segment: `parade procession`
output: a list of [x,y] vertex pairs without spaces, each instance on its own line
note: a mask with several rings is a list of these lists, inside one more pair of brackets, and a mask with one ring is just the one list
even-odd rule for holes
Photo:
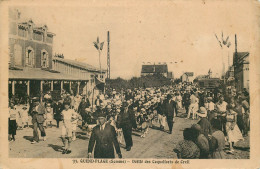
[[[9,8],[9,15],[9,70],[8,87],[9,111],[8,126],[9,156],[13,158],[109,158],[160,158],[193,159],[250,159],[250,106],[249,83],[249,52],[239,52],[239,34],[212,34],[212,39],[216,41],[216,46],[220,44],[222,49],[232,47],[232,58],[228,52],[228,63],[226,68],[220,64],[221,73],[215,71],[214,66],[208,66],[207,62],[201,63],[201,67],[207,67],[200,73],[181,65],[188,61],[183,60],[167,62],[161,61],[150,61],[148,57],[138,68],[138,76],[134,73],[130,78],[126,78],[113,76],[113,67],[118,73],[128,68],[127,63],[119,68],[112,56],[116,54],[116,47],[112,45],[116,39],[109,39],[117,33],[106,31],[105,35],[107,40],[103,42],[96,34],[90,49],[97,53],[85,60],[72,59],[67,55],[53,50],[56,42],[55,38],[59,38],[59,32],[52,33],[47,25],[38,24],[40,18],[35,21],[23,19],[23,13],[17,9]],[[89,58],[100,62],[97,66],[92,66]],[[106,55],[106,66],[101,64],[103,55]],[[85,49],[72,49],[77,50],[89,50],[90,46]],[[174,75],[178,71],[180,72],[178,77]]]

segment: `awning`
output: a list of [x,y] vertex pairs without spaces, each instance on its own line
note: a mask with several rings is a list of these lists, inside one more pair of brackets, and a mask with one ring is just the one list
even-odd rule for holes
[[9,79],[29,80],[64,80],[81,81],[89,81],[89,79],[76,76],[77,75],[70,75],[58,72],[46,70],[43,70],[39,68],[31,68],[27,67],[21,70],[10,70],[9,68]]
[[98,89],[103,91],[105,87],[105,83],[103,81],[102,82],[100,78],[99,80],[96,76],[95,78],[96,86]]

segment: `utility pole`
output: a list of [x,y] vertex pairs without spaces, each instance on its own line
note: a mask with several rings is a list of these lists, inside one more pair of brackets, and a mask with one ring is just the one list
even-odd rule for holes
[[110,34],[108,30],[107,35],[107,45],[108,43],[107,48],[108,46],[107,53],[107,78],[110,79]]

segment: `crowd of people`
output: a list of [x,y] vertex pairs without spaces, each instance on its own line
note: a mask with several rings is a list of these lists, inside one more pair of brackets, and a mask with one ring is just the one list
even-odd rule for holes
[[38,131],[39,128],[41,134],[42,140],[45,141],[47,136],[46,132],[46,128],[54,126],[53,121],[56,120],[56,127],[61,129],[61,137],[64,145],[63,154],[70,154],[72,151],[70,146],[72,142],[76,140],[76,129],[79,127],[87,132],[89,139],[88,157],[92,157],[94,148],[94,158],[114,158],[114,146],[119,158],[122,158],[119,143],[123,144],[123,136],[125,141],[125,149],[130,152],[133,145],[132,132],[139,132],[141,138],[145,138],[151,128],[157,123],[161,131],[169,134],[173,134],[174,122],[174,117],[186,118],[188,120],[194,120],[194,124],[189,128],[184,129],[183,134],[184,139],[177,144],[173,151],[177,153],[178,158],[188,159],[197,158],[226,158],[226,154],[224,150],[226,142],[230,143],[228,153],[233,153],[235,143],[247,136],[250,124],[249,117],[250,112],[249,105],[249,94],[245,91],[229,95],[224,93],[219,90],[208,91],[199,89],[196,85],[180,83],[176,85],[159,87],[127,89],[118,91],[112,89],[103,94],[99,94],[94,100],[86,95],[74,95],[73,91],[69,92],[62,91],[59,99],[53,99],[50,91],[46,93],[42,99],[35,97],[23,102],[15,99],[10,99],[9,114],[9,141],[15,141],[16,130],[27,127],[31,124],[33,131],[33,139],[32,144],[36,144],[40,141]]

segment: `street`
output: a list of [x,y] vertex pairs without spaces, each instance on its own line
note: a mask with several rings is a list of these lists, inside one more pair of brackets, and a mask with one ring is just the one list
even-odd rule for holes
[[[9,149],[10,147],[9,155],[10,157],[21,158],[87,158],[87,153],[89,137],[87,139],[86,132],[77,127],[77,140],[71,143],[72,153],[63,155],[62,152],[62,142],[60,138],[61,130],[56,128],[56,126],[53,127],[46,129],[47,139],[46,141],[41,141],[37,144],[31,144],[32,136],[33,132],[31,128],[21,130],[17,130],[16,141],[10,142]],[[169,134],[165,132],[158,130],[158,124],[154,121],[154,127],[149,129],[149,133],[147,134],[145,138],[141,138],[140,133],[133,131],[133,141],[134,145],[129,153],[124,149],[125,145],[121,145],[121,151],[124,158],[168,158],[172,159],[177,158],[176,154],[173,151],[173,149],[178,142],[183,139],[182,132],[183,134],[183,129],[189,127],[193,124],[197,122],[197,120],[188,120],[184,118],[180,117],[176,117],[174,120],[173,134]],[[249,158],[249,135],[244,141],[240,141],[235,145],[236,149],[233,155],[228,155],[228,159],[242,159]]]

